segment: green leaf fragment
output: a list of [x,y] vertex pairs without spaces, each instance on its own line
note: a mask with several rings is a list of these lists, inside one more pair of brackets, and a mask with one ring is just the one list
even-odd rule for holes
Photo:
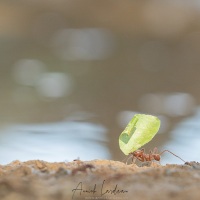
[[120,148],[125,155],[129,155],[128,154],[133,152],[141,147],[145,144],[149,142],[155,136],[158,131],[160,127],[160,121],[157,117],[150,115],[140,114],[136,114],[131,120],[128,124],[124,131],[121,134],[119,138],[119,144]]

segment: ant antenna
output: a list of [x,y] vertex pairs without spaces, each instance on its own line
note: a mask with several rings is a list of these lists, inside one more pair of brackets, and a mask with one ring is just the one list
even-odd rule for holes
[[175,154],[168,150],[165,150],[161,152],[160,155],[164,153],[165,152],[171,153],[173,155],[181,160],[185,163],[187,161],[185,161],[181,158]]

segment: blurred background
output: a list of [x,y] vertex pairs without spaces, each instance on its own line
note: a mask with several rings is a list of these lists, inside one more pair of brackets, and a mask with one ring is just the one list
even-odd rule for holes
[[[22,161],[34,159],[42,159],[48,161],[69,161],[79,158],[83,160],[98,159],[106,159],[123,160],[126,156],[119,150],[118,137],[135,113],[146,113],[156,115],[162,120],[161,129],[152,141],[145,146],[146,152],[156,146],[161,150],[168,149],[187,161],[193,160],[200,161],[200,17],[200,2],[196,0],[186,1],[173,0],[161,1],[154,0],[150,1],[106,1],[78,0],[74,1],[60,0],[55,1],[37,0],[0,0],[0,163],[5,164],[17,159]],[[182,163],[177,158],[167,154],[163,156],[161,163]]]

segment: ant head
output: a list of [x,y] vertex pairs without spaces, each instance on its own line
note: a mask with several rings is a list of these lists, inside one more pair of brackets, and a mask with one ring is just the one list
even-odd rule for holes
[[160,157],[161,158],[159,154],[154,154],[153,156],[156,161],[160,161]]

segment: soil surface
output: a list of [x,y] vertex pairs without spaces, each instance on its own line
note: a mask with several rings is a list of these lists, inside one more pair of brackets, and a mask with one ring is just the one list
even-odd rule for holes
[[23,162],[15,161],[7,165],[0,165],[0,200],[25,200],[30,199],[47,200],[60,199],[58,200],[79,199],[132,199],[141,200],[150,199],[155,200],[160,199],[187,200],[200,199],[200,163],[194,162],[186,163],[182,165],[170,165],[162,166],[157,163],[150,163],[145,166],[140,167],[135,164],[131,164],[127,165],[121,162],[109,160],[95,160],[84,162],[86,161],[77,160],[70,162],[51,163],[38,160]]

